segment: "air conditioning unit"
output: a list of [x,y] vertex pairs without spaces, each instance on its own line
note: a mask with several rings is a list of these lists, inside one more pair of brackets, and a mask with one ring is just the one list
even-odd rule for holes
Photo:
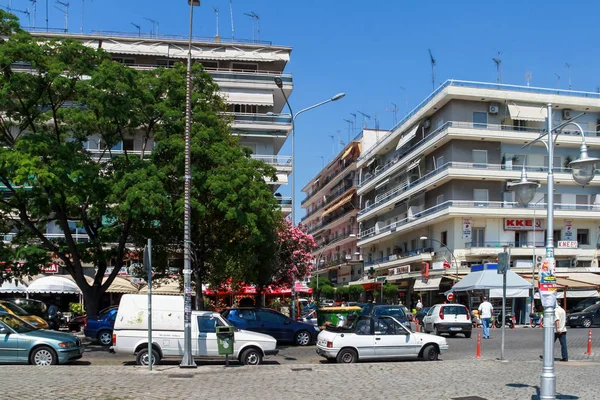
[[492,114],[498,114],[499,110],[499,105],[496,103],[491,103],[489,107],[489,113]]
[[536,263],[541,263],[543,259],[543,256],[539,255],[537,255],[536,258]]
[[566,109],[565,108],[562,112],[562,116],[564,120],[568,120],[572,118],[572,110]]
[[426,119],[423,124],[423,126],[426,130],[427,129],[431,127],[431,121],[428,119]]

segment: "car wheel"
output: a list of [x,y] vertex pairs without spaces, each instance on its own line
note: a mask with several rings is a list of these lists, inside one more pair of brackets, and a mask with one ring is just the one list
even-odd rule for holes
[[304,330],[302,330],[297,333],[295,337],[295,343],[300,346],[307,346],[309,345],[311,341],[311,337],[309,332]]
[[252,348],[245,350],[240,357],[240,362],[244,365],[248,365],[252,366],[254,365],[258,365],[262,363],[262,355],[260,351],[256,349]]
[[340,363],[354,363],[357,361],[358,357],[357,352],[353,349],[342,349],[338,354],[336,358],[337,362]]
[[438,325],[434,326],[434,333],[436,336],[440,336],[441,334],[437,326]]
[[44,366],[55,365],[58,363],[58,359],[56,353],[52,348],[46,346],[42,346],[37,348],[31,353],[30,358],[30,364],[38,366]]
[[423,360],[428,361],[436,361],[438,358],[438,352],[434,345],[427,345],[424,349],[422,355]]
[[98,334],[97,338],[100,344],[104,346],[108,346],[112,344],[112,334],[111,332],[107,330],[103,330]]
[[471,338],[471,332],[465,332],[464,335],[466,339],[467,337],[467,339]]
[[[146,366],[149,364],[148,350],[149,349],[145,348],[141,350],[137,353],[136,360],[137,365]],[[160,357],[158,353],[154,348],[152,351],[152,365],[158,365],[160,362]]]
[[588,328],[591,327],[592,323],[592,320],[588,318],[586,318],[582,321],[582,325],[584,328]]

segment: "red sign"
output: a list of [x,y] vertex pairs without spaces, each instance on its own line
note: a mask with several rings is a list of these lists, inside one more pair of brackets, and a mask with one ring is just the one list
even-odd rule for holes
[[[515,231],[525,231],[534,230],[534,219],[504,219],[504,230]],[[543,225],[542,220],[536,218],[535,223],[535,230],[543,230]]]
[[450,301],[454,301],[455,297],[454,293],[449,293],[447,296],[447,300]]
[[42,265],[41,272],[44,273],[50,274],[54,274],[58,273],[58,265],[55,263],[53,263],[46,267],[43,267]]

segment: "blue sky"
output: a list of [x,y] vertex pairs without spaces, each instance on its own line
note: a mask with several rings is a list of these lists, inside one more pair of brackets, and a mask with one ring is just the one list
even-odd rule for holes
[[[398,120],[432,91],[429,48],[436,60],[435,79],[437,85],[450,78],[494,83],[497,78],[496,66],[492,59],[502,52],[503,83],[525,85],[525,72],[532,72],[531,86],[557,87],[559,74],[561,89],[568,89],[568,71],[565,63],[571,64],[572,90],[597,91],[600,86],[600,45],[598,40],[597,17],[600,13],[600,2],[593,0],[569,2],[553,0],[537,1],[431,0],[427,1],[365,0],[233,0],[235,37],[252,39],[252,21],[243,14],[254,11],[261,18],[261,39],[294,48],[286,72],[294,74],[295,88],[290,100],[295,111],[326,99],[339,92],[346,92],[345,98],[304,114],[298,118],[296,126],[296,220],[304,214],[299,205],[304,196],[299,190],[322,168],[322,156],[327,164],[342,147],[340,140],[347,143],[349,135],[347,120],[359,110],[372,116],[369,127],[374,127],[373,115],[377,114],[381,129],[393,126],[392,102],[399,106]],[[151,23],[143,17],[158,20],[160,33],[187,35],[188,23],[188,8],[186,0],[85,0],[85,31],[104,30],[135,32],[134,22],[150,33]],[[220,9],[220,36],[230,38],[229,0],[201,0],[202,5],[195,13],[194,35],[214,36],[216,23],[212,5]],[[81,0],[70,0],[69,31],[79,32],[81,24]],[[54,0],[49,0],[49,27],[64,27],[64,15],[54,8]],[[45,0],[38,0],[37,26],[45,26]],[[14,9],[31,7],[30,0],[11,0]],[[291,155],[289,142],[279,154]],[[280,190],[284,196],[292,193],[289,185]],[[7,5],[9,0],[0,0],[0,4]],[[21,15],[25,26],[28,17]]]

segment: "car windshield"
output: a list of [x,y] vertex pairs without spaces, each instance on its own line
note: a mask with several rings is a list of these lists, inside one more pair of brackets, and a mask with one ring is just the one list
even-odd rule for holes
[[6,314],[2,314],[4,315],[0,315],[0,321],[4,323],[14,330],[15,332],[20,333],[24,333],[36,330],[33,326],[18,318],[14,316]]
[[594,304],[584,309],[582,312],[587,313],[591,313],[596,312],[597,309],[600,308],[600,305],[596,304]]
[[27,316],[29,315],[25,310],[18,306],[9,302],[2,302],[1,305],[11,312],[18,316]]

